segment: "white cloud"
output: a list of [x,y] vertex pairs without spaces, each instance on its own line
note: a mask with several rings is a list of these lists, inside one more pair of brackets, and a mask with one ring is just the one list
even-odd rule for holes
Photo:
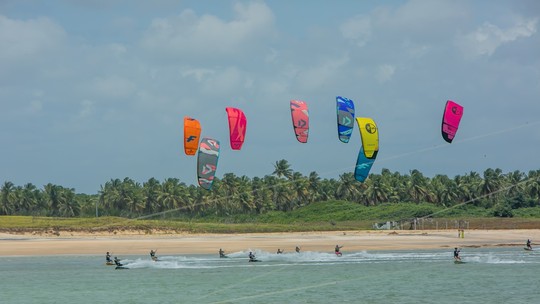
[[389,81],[393,76],[395,72],[396,68],[395,66],[388,64],[383,64],[377,68],[376,79],[381,83]]
[[38,100],[34,100],[32,101],[31,101],[27,108],[27,111],[32,114],[35,114],[41,112],[43,108],[43,104],[42,101]]
[[470,33],[460,36],[456,40],[457,47],[463,51],[466,55],[473,56],[480,56],[485,55],[490,56],[495,52],[497,48],[505,44],[524,37],[529,37],[536,33],[537,29],[537,23],[538,19],[521,20],[518,20],[515,25],[506,29],[502,29],[497,26],[487,22],[474,31]]
[[360,47],[364,46],[371,37],[372,29],[370,17],[366,16],[358,16],[344,22],[340,27],[340,30],[344,38],[350,40],[355,41],[358,46]]
[[216,72],[215,71],[211,69],[199,68],[189,68],[181,72],[182,77],[191,77],[195,78],[198,82],[200,82],[205,78],[214,74]]
[[81,106],[78,114],[78,118],[82,119],[83,118],[90,117],[94,112],[94,102],[90,100],[84,100],[80,103],[80,107]]
[[107,98],[120,99],[130,96],[135,93],[136,85],[128,79],[119,76],[113,75],[115,76],[100,77],[93,80],[90,85],[90,89],[98,94]]
[[262,2],[244,4],[238,3],[234,6],[235,18],[231,21],[225,21],[213,15],[207,15],[197,16],[193,10],[185,10],[178,16],[170,18],[160,18],[153,21],[150,27],[143,35],[142,44],[144,48],[159,53],[173,54],[177,56],[188,54],[198,55],[203,54],[233,54],[249,47],[252,42],[267,38],[272,33],[274,18],[272,11]]
[[298,82],[303,90],[310,90],[319,89],[330,82],[334,81],[342,71],[342,67],[346,65],[349,61],[349,56],[343,56],[340,58],[335,59],[331,58],[324,62],[315,65],[314,67],[305,69],[302,73],[298,73]]
[[9,62],[27,60],[42,56],[44,52],[50,51],[58,47],[62,43],[66,35],[63,29],[48,18],[43,18],[31,19],[26,21],[13,19],[0,15],[0,62],[4,61]]

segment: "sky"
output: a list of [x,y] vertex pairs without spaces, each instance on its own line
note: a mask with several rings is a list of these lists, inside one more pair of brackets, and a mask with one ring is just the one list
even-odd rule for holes
[[[451,177],[475,171],[482,174],[487,168],[499,168],[506,172],[540,170],[540,1],[530,0],[504,1],[383,1],[271,1],[73,0],[69,1],[1,0],[0,11],[0,182],[33,183],[41,189],[47,182],[75,189],[77,193],[96,194],[108,180],[128,177],[142,184],[153,177],[161,181],[175,177],[187,184],[197,184],[196,158],[183,153],[183,116],[196,117],[202,124],[202,135],[222,142],[217,177],[227,173],[253,178],[272,174],[276,160],[287,159],[293,170],[307,175],[314,170],[323,178],[336,178],[353,170],[361,143],[357,126],[348,145],[338,141],[336,122],[336,95],[353,99],[357,116],[372,117],[379,127],[380,149],[371,173],[380,173],[383,168],[407,174],[415,168],[429,177],[442,173]],[[225,107],[241,108],[249,120],[243,150],[235,151],[230,148]],[[453,144],[447,144],[441,137],[441,116],[447,99],[462,104],[465,113]],[[292,99],[307,101],[310,115],[310,132],[307,144],[298,143],[293,133],[289,104]]]

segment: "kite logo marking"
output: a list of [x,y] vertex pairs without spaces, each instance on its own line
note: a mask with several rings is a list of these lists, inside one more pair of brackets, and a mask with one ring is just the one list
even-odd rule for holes
[[185,140],[188,142],[190,142],[196,139],[197,137],[192,135],[190,136]]
[[369,123],[368,122],[365,126],[367,132],[371,134],[374,134],[376,131],[376,126],[373,124]]

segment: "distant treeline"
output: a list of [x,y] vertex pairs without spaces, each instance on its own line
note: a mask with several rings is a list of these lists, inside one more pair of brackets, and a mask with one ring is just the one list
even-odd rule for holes
[[219,217],[243,214],[252,215],[263,214],[269,211],[290,211],[319,201],[342,200],[370,206],[386,203],[397,204],[401,202],[427,203],[442,207],[450,207],[459,204],[468,204],[493,210],[493,216],[511,217],[513,209],[540,206],[540,170],[533,170],[526,173],[518,171],[503,173],[501,169],[486,169],[482,176],[475,172],[450,178],[439,174],[430,179],[417,170],[413,170],[406,174],[383,169],[381,174],[371,174],[364,183],[357,182],[352,173],[344,173],[337,179],[322,179],[315,171],[306,176],[292,170],[286,159],[275,162],[274,172],[261,178],[257,177],[251,178],[228,173],[221,179],[216,178],[211,191],[188,185],[175,178],[169,178],[161,182],[152,177],[141,185],[129,178],[111,180],[102,185],[97,195],[77,194],[73,189],[47,183],[41,190],[31,183],[19,187],[8,181],[3,183],[0,193],[0,215],[18,215],[78,217],[105,216],[118,216],[131,218],[160,213],[168,213],[175,216],[200,217]]

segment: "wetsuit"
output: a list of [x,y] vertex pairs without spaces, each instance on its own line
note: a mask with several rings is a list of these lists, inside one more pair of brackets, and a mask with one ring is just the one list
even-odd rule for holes
[[456,249],[454,251],[454,257],[456,260],[460,260],[459,254],[460,250]]
[[111,259],[110,253],[109,255],[107,252],[106,257],[106,262],[112,262]]

